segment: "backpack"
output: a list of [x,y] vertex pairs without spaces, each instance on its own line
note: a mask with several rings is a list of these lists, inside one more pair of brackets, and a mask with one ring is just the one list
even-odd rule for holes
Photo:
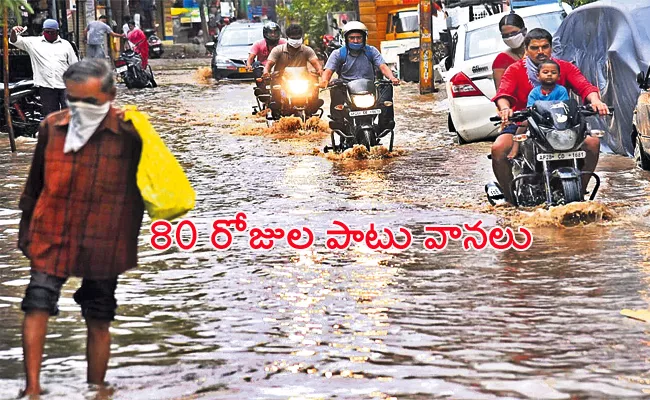
[[[341,76],[342,67],[344,66],[347,61],[348,49],[347,45],[340,48],[340,57],[344,60],[337,68],[336,72],[339,77]],[[371,65],[373,69],[373,75],[375,76],[378,74],[372,61],[372,55],[371,46],[367,45],[364,48],[364,53]]]

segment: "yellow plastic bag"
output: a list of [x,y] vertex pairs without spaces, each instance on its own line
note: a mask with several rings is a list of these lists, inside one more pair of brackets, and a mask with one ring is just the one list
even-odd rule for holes
[[149,121],[146,115],[138,111],[135,106],[125,106],[125,121],[131,121],[142,139],[142,150],[136,177],[137,185],[140,190],[147,211],[152,220],[162,219],[169,220],[182,216],[194,207],[196,195],[181,166],[159,136]]

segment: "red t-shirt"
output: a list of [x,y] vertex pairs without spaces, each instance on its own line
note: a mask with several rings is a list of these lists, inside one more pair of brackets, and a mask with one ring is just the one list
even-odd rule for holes
[[518,61],[518,59],[513,58],[511,55],[505,52],[502,52],[497,56],[492,65],[492,69],[507,69],[509,66]]
[[[520,110],[526,108],[529,93],[532,91],[533,87],[528,77],[524,59],[517,62],[508,67],[502,77],[501,82],[496,94],[492,100],[494,102],[501,98],[506,98],[510,101],[512,110]],[[590,93],[597,92],[600,90],[589,82],[575,65],[564,60],[554,59],[560,66],[560,75],[557,84],[561,85],[574,92],[584,100]]]
[[[271,50],[277,46],[268,46],[265,39],[263,39],[254,43],[249,52],[255,55],[257,60],[258,61],[265,65]],[[286,43],[286,39],[280,39],[277,45]]]

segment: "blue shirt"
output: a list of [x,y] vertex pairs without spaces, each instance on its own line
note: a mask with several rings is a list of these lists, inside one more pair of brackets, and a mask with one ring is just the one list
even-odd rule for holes
[[547,95],[544,95],[541,90],[543,88],[540,86],[536,86],[529,94],[528,98],[527,107],[531,107],[535,101],[568,101],[569,97],[568,93],[565,87],[561,85],[556,84],[554,89]]
[[364,49],[356,57],[348,48],[346,60],[340,56],[341,48],[333,51],[326,64],[325,68],[336,72],[340,70],[340,74],[339,78],[347,82],[358,79],[366,79],[375,81],[375,69],[379,70],[379,65],[386,64],[380,52],[373,46],[365,45],[370,49],[366,52]]

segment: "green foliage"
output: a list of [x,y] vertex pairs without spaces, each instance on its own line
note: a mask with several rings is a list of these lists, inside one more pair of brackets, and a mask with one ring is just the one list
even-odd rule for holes
[[574,8],[583,5],[597,1],[598,0],[571,0],[573,1],[569,1],[569,2]]
[[317,45],[320,41],[321,36],[325,34],[327,30],[327,12],[350,11],[354,10],[354,2],[351,0],[293,0],[290,5],[284,6],[277,6],[276,11],[279,19],[283,19],[287,23],[297,23],[302,26],[312,46]]
[[2,17],[4,12],[9,11],[9,16],[13,16],[17,22],[17,24],[22,24],[22,14],[21,5],[28,13],[33,14],[34,12],[32,8],[26,0],[0,0],[0,17]]

